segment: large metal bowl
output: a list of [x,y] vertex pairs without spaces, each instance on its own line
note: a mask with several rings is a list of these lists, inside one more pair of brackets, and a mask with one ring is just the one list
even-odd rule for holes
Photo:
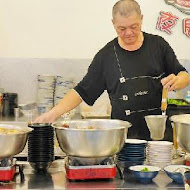
[[27,141],[28,133],[33,130],[33,129],[26,127],[13,125],[5,124],[0,124],[0,127],[5,128],[12,129],[16,129],[21,130],[21,133],[17,134],[0,134],[0,160],[4,158],[7,158],[17,154],[21,152],[24,148]]
[[186,152],[190,153],[190,114],[183,114],[181,115],[174,115],[171,117],[170,118],[171,121],[174,122],[175,128],[176,126],[177,140],[181,148],[183,148]]
[[[131,125],[129,122],[117,120],[105,119],[91,119],[87,120],[75,120],[66,122],[69,126],[69,128],[62,127],[65,122],[57,122],[52,125],[55,129],[56,134],[59,144],[61,148],[67,155],[71,156],[80,157],[93,158],[102,157],[106,157],[114,155],[121,149],[124,144],[127,135],[128,129]],[[90,125],[93,129],[89,129]]]

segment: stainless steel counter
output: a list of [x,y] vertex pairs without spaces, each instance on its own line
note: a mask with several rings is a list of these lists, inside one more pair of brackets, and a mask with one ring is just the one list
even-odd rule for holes
[[[20,183],[20,176],[18,173],[11,182],[6,184],[0,184],[0,189],[41,189],[83,189],[81,190],[88,189],[132,189],[162,189],[160,190],[169,189],[184,189],[184,185],[172,183],[172,181],[164,172],[160,172],[156,178],[154,179],[152,183],[148,184],[142,184],[135,180],[132,174],[124,170],[124,180],[120,180],[119,175],[114,179],[112,180],[108,180],[74,181],[70,181],[66,179],[64,165],[64,159],[60,160],[57,160],[53,162],[51,166],[48,170],[48,172],[40,173],[36,173],[30,166],[27,162],[20,162],[24,167],[24,171],[25,181],[22,183]],[[17,125],[18,124],[27,125],[27,117],[21,117],[17,118],[13,117],[0,117],[0,123],[9,123]]]
[[164,172],[160,172],[156,178],[154,179],[152,183],[147,184],[143,184],[135,180],[132,173],[127,172],[124,170],[124,180],[119,179],[119,174],[115,179],[111,180],[101,180],[79,181],[70,181],[66,179],[64,165],[64,159],[54,161],[52,165],[47,172],[36,173],[28,164],[24,166],[24,171],[25,181],[22,183],[20,183],[20,175],[16,175],[12,182],[7,184],[1,184],[0,189],[36,189],[40,190],[45,189],[83,189],[81,190],[88,189],[130,189],[158,189],[162,190],[167,189],[184,189],[184,186],[181,184],[174,184],[171,180]]
[[27,123],[28,119],[26,116],[17,117],[11,116],[2,116],[0,113],[0,121],[1,123],[8,122],[22,122]]

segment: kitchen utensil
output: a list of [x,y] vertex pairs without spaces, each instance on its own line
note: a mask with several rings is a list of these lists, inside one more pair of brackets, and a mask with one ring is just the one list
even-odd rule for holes
[[27,121],[28,123],[32,123],[34,119],[34,117],[38,115],[37,105],[34,101],[33,103],[21,104],[18,105],[19,108],[21,113],[27,117]]
[[[74,157],[69,157],[71,156],[67,157],[66,158],[65,168],[66,172],[66,177],[69,179],[74,180],[97,179],[112,179],[116,177],[116,172],[117,170],[115,162],[113,157],[109,157],[104,160],[103,162],[96,164],[91,165],[91,163],[86,164],[88,165],[83,165],[79,162],[78,161],[82,158]],[[122,174],[120,168],[118,168],[121,178],[122,176]]]
[[48,123],[33,123],[28,125],[30,128],[35,129],[29,134],[28,141],[28,160],[30,164],[34,169],[39,171],[46,170],[51,164],[54,159],[54,131],[50,124]]
[[[136,179],[143,183],[148,183],[152,182],[152,178],[153,180],[157,175],[161,169],[161,168],[155,166],[143,165],[135,165],[137,166],[132,166],[128,168],[132,171],[133,171],[133,173]],[[146,171],[141,171],[143,170],[148,170]]]
[[157,166],[161,168],[163,168],[167,165],[170,165],[172,161],[172,155],[173,143],[168,141],[148,141],[146,156],[147,158],[147,163],[148,165]]
[[166,124],[167,116],[165,115],[147,115],[149,116],[145,116],[145,119],[149,130],[151,135],[151,139],[156,140],[162,140],[164,137],[165,130],[166,128]]
[[18,107],[18,94],[16,93],[3,93],[3,104],[2,115],[7,116],[14,116],[14,108]]
[[[64,122],[57,122],[52,125],[55,129],[56,134],[59,144],[61,148],[67,155],[72,156],[92,158],[102,157],[106,157],[114,155],[119,152],[123,145],[125,141],[127,135],[128,129],[131,125],[129,122],[117,120],[101,119],[91,119],[87,120],[76,120]],[[64,125],[68,125],[69,128],[64,127]]]
[[0,127],[10,129],[17,129],[21,131],[19,134],[1,134],[0,132],[0,160],[4,158],[10,157],[19,153],[24,149],[28,137],[28,133],[32,131],[33,130],[27,127],[12,125],[4,124],[0,124]]
[[[190,167],[189,166],[181,165],[169,165],[165,167],[164,166],[164,170],[166,173],[174,182],[179,183],[183,183],[183,179],[181,174],[179,170],[181,167],[183,170],[183,167],[185,171],[189,171]],[[190,173],[188,172],[189,173],[185,173],[185,177],[188,179],[190,179]]]
[[177,158],[178,156],[177,152],[178,148],[177,137],[175,124],[172,122],[173,134],[173,146],[175,151],[173,157],[173,158]]
[[189,190],[189,186],[187,182],[186,183],[187,180],[185,174],[186,171],[190,171],[188,169],[184,168],[179,168],[179,172],[181,173],[183,179],[184,187],[185,185],[185,190]]
[[189,153],[190,153],[190,114],[182,114],[180,115],[175,115],[171,117],[170,116],[170,120],[174,122],[176,129],[177,138],[179,146],[184,150]]
[[161,105],[162,115],[166,115],[167,103],[168,93],[168,89],[164,88],[163,87],[162,96],[162,100]]

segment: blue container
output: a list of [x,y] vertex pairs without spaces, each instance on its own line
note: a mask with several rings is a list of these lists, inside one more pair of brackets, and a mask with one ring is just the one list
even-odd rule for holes
[[[169,165],[165,167],[164,170],[166,173],[173,181],[174,182],[182,184],[183,183],[183,179],[181,173],[180,173],[176,170],[178,170],[178,168],[182,167],[189,168],[190,170],[190,167],[189,166],[181,165]],[[186,172],[185,175],[187,180],[190,179],[190,173],[188,172]]]
[[[141,165],[135,165],[137,166],[132,166],[129,168],[133,173],[136,179],[142,183],[151,183],[152,181],[158,174],[161,169],[161,168],[155,166]],[[143,170],[145,168],[149,169],[147,170],[149,171],[140,171]]]

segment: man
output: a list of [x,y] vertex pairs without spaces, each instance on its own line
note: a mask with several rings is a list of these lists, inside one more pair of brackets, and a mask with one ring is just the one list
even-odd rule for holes
[[150,139],[149,131],[143,116],[155,114],[161,114],[160,108],[161,104],[162,88],[167,88],[169,91],[181,89],[185,87],[189,84],[189,76],[184,67],[180,65],[172,49],[164,39],[158,36],[149,34],[141,31],[141,28],[143,17],[141,13],[140,7],[136,1],[132,0],[120,0],[114,5],[112,14],[113,18],[112,22],[118,36],[99,51],[94,58],[88,70],[88,72],[81,82],[65,96],[63,100],[51,110],[37,118],[35,122],[54,122],[60,115],[69,111],[79,105],[83,101],[90,105],[92,105],[101,94],[106,90],[108,92],[112,107],[112,118],[117,119],[126,120],[132,123],[132,127],[129,129],[128,136],[130,138]]

